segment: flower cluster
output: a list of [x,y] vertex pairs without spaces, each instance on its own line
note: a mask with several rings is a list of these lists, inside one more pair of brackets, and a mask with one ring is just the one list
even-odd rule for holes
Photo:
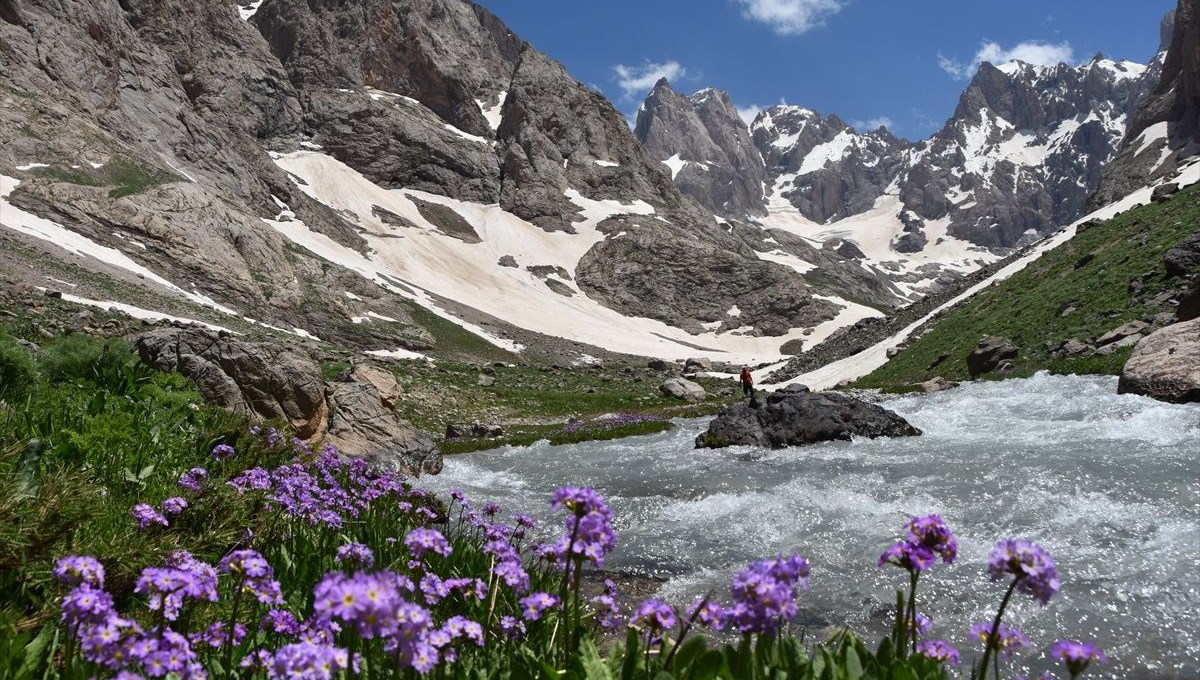
[[788,557],[779,556],[775,559],[761,561],[753,564],[734,577],[732,585],[733,605],[727,612],[729,623],[742,633],[774,633],[781,623],[795,616],[797,610],[796,599],[799,589],[809,588],[810,566],[806,559],[796,553]]
[[617,586],[611,579],[604,579],[604,591],[600,594],[591,598],[590,602],[596,613],[596,620],[599,626],[606,630],[614,630],[623,623],[620,614],[620,609],[617,603]]
[[237,454],[233,446],[226,444],[218,444],[212,449],[211,454],[213,458],[219,461],[227,460],[232,458]]
[[221,574],[229,574],[238,581],[241,591],[253,594],[257,601],[264,604],[282,604],[283,600],[280,583],[274,579],[274,569],[260,553],[252,550],[236,550],[219,561],[218,570]]
[[630,625],[640,627],[644,629],[643,639],[646,644],[654,646],[662,642],[664,631],[668,630],[676,625],[677,619],[674,609],[669,605],[657,599],[649,599],[640,604],[630,621]]
[[938,661],[958,665],[960,662],[960,654],[958,650],[944,641],[938,640],[931,640],[922,642],[917,645],[917,653]]
[[148,596],[148,607],[154,611],[160,611],[167,621],[177,620],[185,599],[217,601],[217,572],[211,565],[195,559],[191,554],[181,551],[171,555],[165,567],[150,567],[143,569],[135,585],[134,592]]
[[337,562],[348,566],[366,569],[371,568],[374,563],[374,553],[369,547],[364,544],[358,543],[349,543],[338,548],[335,558]]
[[1009,538],[998,542],[989,558],[988,571],[992,580],[999,580],[1008,575],[1015,576],[1017,589],[1027,593],[1043,604],[1047,604],[1061,586],[1054,561],[1048,551],[1037,544],[1027,540]]
[[169,523],[165,516],[149,504],[143,503],[139,503],[134,506],[131,512],[133,518],[137,521],[139,529],[144,530],[153,525],[158,525],[166,527]]
[[971,626],[968,637],[979,640],[984,643],[985,647],[989,647],[1006,658],[1010,657],[1019,650],[1030,646],[1030,642],[1027,636],[1018,629],[1001,624],[993,641],[991,633],[992,624],[988,622],[979,622]]
[[589,432],[601,432],[648,422],[663,422],[663,417],[652,415],[629,413],[620,413],[589,420],[576,420],[564,425],[560,432],[567,434],[584,431]]
[[613,513],[605,501],[594,489],[585,487],[561,487],[554,492],[551,503],[553,509],[566,509],[569,513],[565,519],[565,533],[555,544],[541,547],[540,555],[570,572],[574,565],[586,561],[602,568],[605,555],[615,546],[616,534],[612,527]]
[[447,558],[453,552],[449,541],[437,530],[421,527],[411,531],[405,536],[404,543],[413,557],[421,560],[427,552],[432,552]]
[[555,607],[559,604],[559,598],[553,595],[543,592],[536,592],[519,600],[523,617],[527,620],[532,621],[536,621],[540,619],[545,612]]
[[907,525],[907,534],[905,538],[889,547],[880,557],[878,563],[880,567],[890,563],[913,573],[927,570],[935,564],[939,555],[946,564],[952,564],[957,556],[957,539],[939,515],[930,515],[913,517]]
[[85,556],[67,556],[57,560],[52,573],[59,582],[72,587],[83,585],[92,586],[96,588],[103,588],[104,584],[105,571],[103,566],[95,557]]
[[183,489],[192,493],[200,493],[203,487],[203,483],[208,479],[208,472],[205,468],[195,467],[182,474],[178,482],[178,486]]

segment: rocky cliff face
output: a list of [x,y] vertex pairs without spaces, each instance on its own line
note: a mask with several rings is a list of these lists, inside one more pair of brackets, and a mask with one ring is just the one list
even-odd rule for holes
[[655,86],[638,113],[634,135],[651,156],[662,160],[670,170],[673,180],[683,193],[695,199],[713,213],[727,217],[763,216],[767,213],[762,190],[766,175],[762,160],[739,114],[726,93],[709,88],[687,98],[675,92],[666,79],[662,79]]
[[1169,175],[1178,167],[1181,161],[1200,153],[1200,3],[1196,0],[1180,0],[1178,8],[1163,19],[1162,28],[1162,46],[1159,56],[1151,65],[1160,74],[1154,87],[1133,113],[1119,154],[1105,170],[1103,178],[1088,204],[1098,207],[1118,199],[1151,181]]

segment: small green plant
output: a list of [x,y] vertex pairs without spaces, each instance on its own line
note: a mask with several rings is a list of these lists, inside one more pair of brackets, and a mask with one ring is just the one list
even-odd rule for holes
[[0,399],[11,401],[17,401],[26,396],[33,388],[37,375],[37,366],[29,350],[23,347],[10,337],[6,336],[0,336]]

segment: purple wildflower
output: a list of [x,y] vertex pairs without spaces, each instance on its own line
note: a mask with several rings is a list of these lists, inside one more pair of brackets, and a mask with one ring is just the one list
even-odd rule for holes
[[525,624],[520,620],[510,615],[501,616],[500,623],[502,632],[509,638],[515,638],[523,636],[526,631]]
[[288,636],[294,636],[300,633],[301,627],[300,623],[294,614],[286,610],[272,609],[265,615],[260,623],[260,629]]
[[538,621],[546,611],[556,606],[560,602],[557,597],[544,592],[537,592],[519,600],[519,604],[521,605],[523,618],[530,621]]
[[68,586],[87,585],[103,589],[105,572],[103,565],[95,558],[90,556],[67,556],[57,560],[53,569],[53,575],[61,583]]
[[579,487],[561,487],[554,492],[551,503],[552,509],[565,509],[570,512],[565,520],[565,533],[557,542],[542,551],[542,556],[553,561],[562,568],[569,570],[576,561],[588,561],[599,567],[603,566],[605,555],[615,546],[616,534],[612,527],[613,513],[602,497],[593,488]]
[[340,563],[347,563],[351,566],[368,569],[374,565],[374,552],[367,546],[360,543],[351,543],[339,547],[336,554],[336,561]]
[[716,631],[723,631],[729,623],[730,615],[722,605],[718,602],[710,600],[706,601],[699,597],[688,612],[688,618],[698,621],[707,628]]
[[732,584],[734,605],[728,612],[731,622],[741,633],[773,633],[781,622],[795,616],[797,609],[795,601],[798,589],[808,587],[810,571],[809,563],[798,554],[786,558],[780,557],[751,564],[748,568],[734,577]]
[[174,553],[165,568],[151,567],[143,569],[134,589],[135,593],[148,595],[148,606],[153,611],[162,611],[164,618],[170,621],[176,620],[186,598],[213,602],[217,601],[217,575],[212,566],[195,559],[186,552]]
[[960,663],[960,655],[959,651],[944,641],[938,640],[923,641],[917,645],[917,653],[937,661],[956,665]]
[[614,630],[624,623],[617,602],[617,589],[615,583],[610,579],[605,579],[604,584],[605,588],[604,592],[590,599],[590,603],[596,611],[596,619],[601,628],[608,630]]
[[274,680],[291,680],[295,678],[304,678],[314,680],[330,680],[349,666],[349,657],[345,649],[326,644],[297,643],[284,646],[274,653],[267,669],[268,677]]
[[1107,658],[1103,651],[1092,644],[1074,641],[1065,640],[1057,642],[1050,650],[1050,656],[1063,660],[1072,679],[1083,673],[1092,661],[1100,663],[1106,662]]
[[918,636],[928,634],[932,628],[932,622],[929,616],[921,612],[916,612],[914,620],[910,622],[909,631]]
[[405,545],[413,556],[419,559],[423,557],[426,553],[431,551],[445,557],[451,555],[452,549],[446,538],[437,530],[421,527],[408,532],[404,540]]
[[259,603],[275,605],[284,603],[279,581],[274,580],[274,570],[261,554],[253,550],[239,550],[231,553],[221,560],[218,566],[219,573],[232,575],[239,582],[243,592],[248,592],[254,595]]
[[72,590],[61,600],[61,619],[73,628],[83,623],[93,623],[102,622],[114,615],[113,608],[113,598],[105,591],[86,583],[80,585]]
[[220,461],[227,460],[235,456],[236,453],[235,448],[227,444],[218,444],[212,449],[211,454],[213,458]]
[[991,580],[1001,580],[1007,573],[1015,577],[1018,590],[1028,593],[1045,606],[1061,586],[1054,561],[1048,551],[1037,544],[1027,540],[1008,538],[997,543],[989,559],[988,570]]
[[188,507],[188,501],[181,497],[173,497],[165,499],[162,503],[162,509],[164,514],[169,515],[173,515],[178,514]]
[[903,568],[911,573],[928,570],[936,561],[936,556],[932,550],[922,545],[907,540],[895,543],[882,553],[877,566],[882,567],[887,564],[892,564]]
[[645,628],[644,639],[648,645],[655,645],[661,643],[663,639],[663,633],[673,627],[677,621],[677,617],[673,608],[660,600],[654,599],[649,599],[640,604],[630,621],[630,625],[639,625]]
[[510,560],[496,563],[491,572],[500,577],[508,587],[516,593],[522,593],[528,590],[530,586],[530,577],[520,564],[519,560]]
[[251,490],[257,490],[264,491],[271,488],[271,480],[270,475],[264,468],[258,467],[245,470],[237,476],[229,480],[227,484],[232,487],[240,493],[244,493]]
[[996,641],[991,639],[991,630],[992,624],[987,622],[979,622],[972,625],[969,631],[969,637],[980,640],[984,645],[999,653],[1005,658],[1011,657],[1016,651],[1030,646],[1030,642],[1027,636],[1020,630],[1000,623]]
[[200,493],[203,487],[203,482],[208,479],[208,472],[205,468],[195,467],[182,474],[178,482],[178,486],[187,491],[194,493]]
[[169,526],[167,519],[149,504],[143,503],[139,503],[134,506],[131,512],[134,519],[138,522],[138,526],[140,530],[144,530],[153,525]]
[[953,563],[957,555],[957,541],[953,533],[938,514],[933,514],[925,516],[913,516],[908,525],[908,540],[929,550],[940,555],[946,564]]
[[483,514],[488,517],[493,517],[501,512],[501,507],[498,503],[490,501],[485,503],[482,509]]

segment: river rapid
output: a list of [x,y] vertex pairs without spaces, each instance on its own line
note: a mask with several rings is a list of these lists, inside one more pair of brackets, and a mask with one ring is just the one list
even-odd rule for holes
[[940,513],[959,536],[959,560],[953,565],[938,564],[922,578],[918,607],[933,618],[932,638],[949,640],[962,650],[965,665],[978,656],[977,646],[966,638],[969,625],[992,617],[1007,584],[988,581],[985,562],[996,540],[1013,535],[1041,543],[1054,555],[1064,587],[1046,607],[1016,595],[1004,620],[1023,629],[1034,644],[1003,675],[1056,667],[1045,653],[1059,638],[1092,641],[1108,651],[1109,663],[1089,670],[1088,678],[1200,678],[1200,408],[1116,393],[1116,378],[1037,375],[1031,378],[972,384],[940,394],[898,397],[882,403],[925,431],[922,437],[841,442],[774,451],[745,448],[694,450],[693,438],[707,426],[707,419],[680,421],[673,431],[651,436],[555,447],[544,444],[448,457],[442,475],[421,480],[430,489],[462,488],[472,499],[500,501],[506,512],[528,512],[543,520],[546,536],[561,529],[561,519],[547,509],[551,492],[560,485],[592,485],[606,497],[617,515],[618,544],[606,567],[666,579],[660,597],[684,607],[712,587],[727,602],[729,578],[752,560],[797,551],[812,563],[812,587],[802,595],[799,622],[814,632],[846,624],[873,643],[885,631],[897,588],[908,585],[903,571],[875,566],[882,550],[899,538],[902,524],[913,514]]

